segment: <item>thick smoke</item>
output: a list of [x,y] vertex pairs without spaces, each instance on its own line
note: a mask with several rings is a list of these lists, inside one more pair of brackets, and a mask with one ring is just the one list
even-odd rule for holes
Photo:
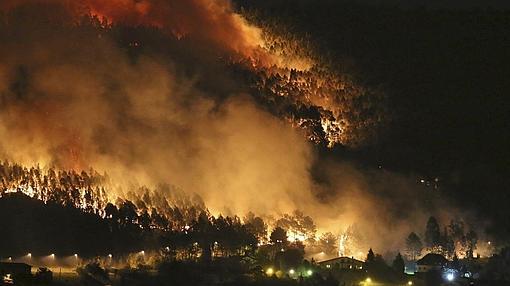
[[[98,33],[98,29],[62,25],[57,27],[43,20],[36,25],[10,22],[2,29],[0,55],[0,157],[16,162],[81,170],[91,167],[109,174],[113,181],[121,185],[131,183],[151,185],[166,182],[178,186],[187,192],[199,194],[214,213],[243,214],[252,211],[258,214],[280,215],[298,209],[314,217],[319,228],[339,233],[354,223],[366,239],[362,245],[382,250],[397,249],[402,243],[402,239],[410,230],[421,228],[438,198],[429,197],[424,190],[417,188],[414,179],[382,171],[364,171],[350,164],[319,159],[308,140],[298,131],[262,109],[249,96],[227,86],[220,99],[197,86],[197,75],[202,83],[218,78],[198,72],[184,76],[185,63],[177,59],[173,61],[157,53],[142,53],[135,59],[107,33]],[[152,7],[164,1],[85,1],[96,13],[133,24],[151,24],[169,29],[175,26],[175,34],[197,32],[206,40],[217,41],[218,49],[229,48],[235,52],[246,51],[246,45],[255,47],[257,32],[251,32],[244,20],[231,13],[227,1],[169,1],[179,19],[167,19],[165,12]],[[318,181],[312,173],[312,167],[322,178]],[[77,8],[74,0],[64,3]],[[196,25],[209,26],[209,30],[203,30]]]
[[72,19],[77,20],[82,16],[91,14],[108,23],[125,24],[135,26],[141,25],[157,27],[168,33],[178,37],[190,37],[203,42],[215,49],[222,49],[233,57],[239,55],[251,59],[254,63],[270,66],[276,64],[281,64],[277,57],[269,54],[263,50],[264,42],[262,38],[262,32],[258,27],[248,24],[246,20],[238,14],[233,12],[230,2],[225,0],[132,0],[82,0],[78,1],[58,0],[10,0],[1,2],[0,7],[7,11],[28,4],[46,4],[57,5],[64,8]]
[[[157,59],[142,56],[133,64],[125,52],[108,39],[75,30],[71,36],[66,31],[46,30],[31,36],[22,27],[17,32],[25,38],[6,37],[0,49],[3,75],[1,86],[1,133],[3,138],[1,152],[3,157],[18,162],[30,164],[55,165],[61,168],[85,169],[90,166],[107,173],[118,181],[128,177],[135,179],[141,184],[169,182],[191,192],[198,192],[214,210],[228,207],[231,212],[241,212],[248,206],[265,211],[279,209],[283,204],[304,199],[291,195],[298,189],[308,188],[307,172],[311,159],[310,145],[291,127],[258,108],[246,95],[234,94],[219,103],[195,87],[193,78],[177,77],[176,66],[159,64]],[[264,200],[276,193],[280,194],[280,200]]]

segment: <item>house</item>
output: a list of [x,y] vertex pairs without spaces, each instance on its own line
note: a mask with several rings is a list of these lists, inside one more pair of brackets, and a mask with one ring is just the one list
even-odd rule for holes
[[417,267],[416,268],[416,273],[425,273],[430,271],[431,270],[438,270],[445,266],[448,262],[448,260],[443,256],[439,254],[431,253],[430,253],[419,259],[416,263]]
[[0,262],[0,274],[4,275],[6,274],[10,274],[14,276],[19,275],[30,275],[32,266],[24,263],[4,262]]
[[413,275],[417,272],[417,266],[415,261],[405,261],[405,266],[404,271],[406,274]]
[[24,263],[2,262],[0,262],[0,282],[4,284],[12,284],[15,279],[18,278],[23,277],[27,277],[31,276],[31,270],[32,266],[29,265]]
[[335,258],[319,262],[318,261],[318,265],[319,265],[326,268],[336,269],[353,270],[362,270],[364,267],[364,262],[353,258],[354,257],[339,257]]

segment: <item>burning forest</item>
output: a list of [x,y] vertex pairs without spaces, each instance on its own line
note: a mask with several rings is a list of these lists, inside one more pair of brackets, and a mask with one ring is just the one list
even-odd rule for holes
[[[237,0],[107,0],[8,0],[0,2],[0,197],[1,213],[17,223],[1,222],[11,237],[0,244],[0,255],[18,256],[22,262],[35,261],[36,255],[52,253],[41,261],[55,261],[55,255],[66,255],[66,266],[97,257],[98,262],[79,269],[80,276],[102,268],[120,267],[166,269],[168,263],[196,263],[241,257],[249,275],[277,276],[296,280],[331,270],[330,260],[347,259],[352,271],[349,282],[371,283],[366,273],[381,277],[393,272],[386,281],[404,282],[399,262],[415,263],[428,252],[451,261],[490,257],[506,243],[497,239],[494,222],[451,191],[462,186],[464,173],[430,163],[428,170],[407,168],[426,156],[407,145],[426,145],[401,131],[408,127],[399,107],[420,109],[415,102],[402,104],[394,97],[411,95],[413,90],[398,90],[384,73],[385,83],[364,68],[368,61],[338,53],[335,41],[329,42],[334,32],[312,34],[300,21],[317,12],[304,1],[294,5],[277,2],[285,12],[281,19],[270,10],[271,4]],[[347,40],[350,34],[332,24],[311,21],[309,26],[341,31]],[[14,226],[23,223],[34,229],[25,234]],[[441,161],[440,148],[432,149],[437,152],[429,161]],[[383,260],[395,257],[397,266],[387,266]],[[398,149],[399,157],[393,157],[387,148]],[[62,231],[52,225],[51,219],[62,225]]]

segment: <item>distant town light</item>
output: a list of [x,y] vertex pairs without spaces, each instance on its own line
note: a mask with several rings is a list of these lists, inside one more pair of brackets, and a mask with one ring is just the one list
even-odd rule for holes
[[112,254],[108,254],[108,257],[111,258],[112,258]]
[[367,283],[371,283],[372,282],[371,278],[366,278],[365,282]]
[[139,254],[144,255],[145,253],[145,251],[143,250],[139,252],[141,253]]
[[74,255],[75,258],[78,258],[78,254],[76,252]]
[[413,282],[412,281],[408,281],[407,285],[413,285]]
[[53,260],[55,258],[55,254],[53,253],[50,255]]
[[269,267],[271,268],[267,268],[266,273],[268,275],[272,275],[274,272],[273,268]]
[[295,270],[294,269],[290,269],[289,272],[289,274],[293,275],[294,273],[295,275]]
[[314,273],[313,272],[312,270],[308,270],[307,273],[308,276],[310,276]]
[[32,256],[31,252],[30,254],[29,252],[27,255],[28,258],[31,258]]
[[12,261],[12,257],[8,257],[8,260],[11,261]]

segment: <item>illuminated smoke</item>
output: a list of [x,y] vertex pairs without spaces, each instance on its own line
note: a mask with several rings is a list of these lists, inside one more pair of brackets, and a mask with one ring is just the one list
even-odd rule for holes
[[234,12],[228,0],[92,0],[71,1],[61,0],[11,0],[1,2],[0,7],[7,11],[30,4],[51,4],[65,9],[75,24],[85,15],[93,15],[107,23],[160,28],[170,36],[195,40],[198,45],[205,45],[212,51],[232,62],[246,64],[253,74],[260,76],[254,83],[269,106],[277,97],[284,98],[286,103],[274,112],[305,132],[312,142],[326,145],[330,147],[339,144],[353,147],[364,144],[370,140],[387,119],[383,107],[384,101],[380,94],[353,83],[347,76],[333,72],[311,56],[312,52],[306,44],[288,35],[280,35],[271,32],[269,27],[264,31],[260,28],[247,22],[242,16]]
[[111,0],[81,0],[77,1],[57,0],[10,0],[1,2],[0,7],[8,11],[27,4],[50,4],[59,5],[69,11],[77,22],[84,15],[96,16],[107,23],[124,24],[135,26],[139,25],[159,28],[167,33],[179,38],[190,37],[204,42],[213,49],[222,49],[233,56],[237,54],[249,59],[255,63],[268,66],[277,65],[279,61],[276,57],[263,51],[264,43],[262,36],[262,32],[259,28],[249,24],[242,16],[234,12],[229,0]]
[[[25,21],[4,29],[10,32],[1,35],[0,56],[0,133],[0,157],[17,163],[79,170],[93,167],[101,173],[106,172],[121,189],[128,189],[132,185],[154,185],[164,182],[177,186],[186,192],[199,194],[213,213],[242,214],[252,211],[258,214],[278,216],[299,209],[314,218],[320,231],[330,231],[339,234],[354,223],[359,241],[356,251],[366,251],[370,246],[381,249],[396,249],[403,243],[395,237],[405,237],[417,223],[425,222],[429,212],[421,203],[425,201],[412,179],[396,174],[361,170],[347,163],[318,161],[311,145],[301,132],[274,115],[281,116],[304,129],[310,139],[330,145],[359,141],[354,133],[365,125],[375,125],[379,118],[364,120],[363,114],[374,103],[367,99],[364,89],[330,72],[309,67],[313,62],[294,60],[277,60],[275,69],[267,67],[266,59],[279,59],[280,53],[268,51],[267,42],[261,41],[260,31],[232,11],[227,1],[34,1],[1,1],[4,9],[30,2],[62,4],[74,13],[83,9],[119,23],[153,25],[180,37],[183,42],[196,45],[200,42],[211,43],[211,53],[197,55],[205,58],[228,54],[235,60],[239,54],[250,62],[249,71],[262,74],[255,79],[257,89],[268,91],[265,104],[271,106],[271,99],[286,99],[270,114],[249,96],[226,84],[221,88],[221,97],[199,86],[197,76],[203,83],[220,85],[215,76],[229,77],[228,73],[217,75],[204,72],[211,68],[208,61],[190,63],[163,53],[143,53],[134,60],[126,53],[127,46],[120,46],[107,31],[86,26],[54,27],[44,21],[35,27]],[[317,183],[309,172],[317,164],[326,183]],[[191,75],[181,72],[189,66],[199,66]],[[373,246],[368,240],[374,237],[379,237]],[[291,112],[278,112],[290,106]],[[191,48],[189,53],[201,53]],[[288,66],[298,66],[292,71]]]

